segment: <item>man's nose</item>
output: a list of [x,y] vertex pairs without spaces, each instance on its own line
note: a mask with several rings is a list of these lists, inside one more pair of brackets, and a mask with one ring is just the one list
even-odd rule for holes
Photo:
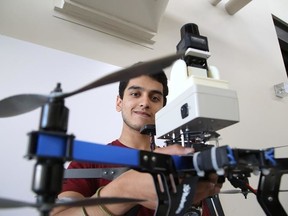
[[141,99],[140,103],[140,107],[149,108],[150,106],[150,100],[148,96],[143,96]]

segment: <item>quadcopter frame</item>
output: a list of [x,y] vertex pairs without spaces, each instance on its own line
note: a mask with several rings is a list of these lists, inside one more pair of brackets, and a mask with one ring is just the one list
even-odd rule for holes
[[[61,133],[39,131],[35,131],[30,134],[29,150],[28,155],[31,158],[37,158],[35,173],[37,173],[39,164],[45,167],[52,164],[50,174],[56,174],[48,177],[55,180],[52,189],[49,183],[42,180],[47,178],[47,172],[42,172],[34,175],[34,183],[33,191],[37,193],[41,200],[49,200],[46,195],[51,196],[54,200],[56,193],[61,191],[61,180],[60,176],[63,176],[63,167],[58,169],[58,162],[68,161],[72,160],[79,161],[85,161],[96,163],[116,164],[130,167],[137,170],[151,173],[154,179],[159,201],[159,205],[155,214],[156,216],[165,215],[169,216],[176,215],[182,215],[189,205],[184,205],[182,209],[178,211],[181,201],[183,195],[184,187],[190,187],[189,197],[187,197],[187,203],[192,203],[196,185],[198,180],[198,176],[202,176],[210,172],[216,172],[221,173],[223,169],[227,173],[243,173],[252,172],[257,168],[261,170],[261,174],[257,194],[258,201],[266,215],[278,215],[283,216],[287,215],[278,198],[281,176],[288,173],[288,159],[284,158],[275,159],[271,149],[267,150],[232,149],[227,146],[216,147],[199,152],[197,155],[181,156],[173,156],[138,150],[111,146],[74,140],[74,136],[68,135]],[[179,183],[176,177],[185,175],[185,182]],[[35,190],[35,185],[42,185],[41,190]],[[58,170],[62,170],[62,175],[58,174]],[[57,172],[53,172],[56,166]],[[161,189],[159,185],[164,185]],[[247,158],[253,158],[248,161]],[[56,187],[58,191],[53,190]],[[51,189],[53,193],[50,193]]]

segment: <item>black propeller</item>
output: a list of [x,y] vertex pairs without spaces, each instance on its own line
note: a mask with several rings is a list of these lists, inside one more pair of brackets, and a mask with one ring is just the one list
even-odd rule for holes
[[34,94],[21,94],[13,96],[4,99],[0,101],[0,117],[9,117],[22,114],[33,110],[43,105],[48,102],[50,96]]
[[[234,194],[243,193],[242,190],[234,189],[230,190],[222,190],[218,193],[223,194]],[[282,189],[284,190],[279,190],[279,192],[288,192],[288,190]],[[249,191],[248,191],[248,193],[253,193]]]
[[58,202],[49,204],[50,203],[32,203],[28,202],[20,201],[4,198],[0,198],[0,209],[7,208],[18,208],[29,207],[36,208],[42,211],[49,211],[54,208],[56,207],[63,206],[70,206],[74,207],[89,206],[95,205],[112,204],[120,203],[135,202],[142,202],[145,200],[131,198],[127,198],[107,197],[100,197],[98,198],[87,198],[83,199],[63,200],[58,200],[56,201]]
[[51,99],[63,99],[85,91],[105,85],[123,80],[131,79],[131,78],[146,74],[151,74],[156,73],[165,68],[169,66],[176,60],[180,58],[184,53],[179,53],[173,55],[149,61],[140,63],[107,75],[97,80],[74,91],[67,93],[62,93],[49,95],[27,94],[22,94],[9,97],[4,99],[0,101],[0,117],[9,117],[25,113],[33,110],[40,107],[46,103]]

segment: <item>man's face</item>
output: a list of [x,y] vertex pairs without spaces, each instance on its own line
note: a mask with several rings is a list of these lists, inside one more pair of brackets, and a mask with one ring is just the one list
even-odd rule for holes
[[155,116],[156,112],[160,110],[163,106],[163,100],[164,102],[163,93],[163,88],[162,84],[155,80],[154,80],[147,76],[141,76],[130,80],[124,92],[123,99],[118,96],[116,106],[117,111],[122,112],[122,117],[125,125],[132,129],[139,131],[144,125],[149,124],[155,124]]

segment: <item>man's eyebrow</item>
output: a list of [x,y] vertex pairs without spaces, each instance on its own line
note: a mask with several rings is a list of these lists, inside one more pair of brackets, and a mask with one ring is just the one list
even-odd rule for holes
[[[127,90],[138,90],[145,91],[145,88],[143,87],[132,85],[134,86],[130,86]],[[163,96],[163,93],[161,91],[157,90],[151,90],[152,93],[158,94]]]
[[135,90],[133,89],[138,90],[144,90],[144,88],[143,87],[132,85],[134,86],[130,86],[128,89],[128,90],[132,90],[130,89]]

